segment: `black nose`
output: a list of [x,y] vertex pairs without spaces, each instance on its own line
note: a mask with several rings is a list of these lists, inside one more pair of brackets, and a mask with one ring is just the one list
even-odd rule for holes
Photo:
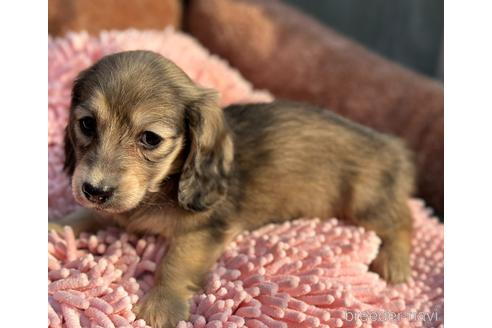
[[84,194],[87,199],[94,203],[101,204],[105,203],[113,194],[114,188],[111,188],[107,186],[105,186],[101,188],[97,188],[88,183],[84,183],[82,186],[82,190]]

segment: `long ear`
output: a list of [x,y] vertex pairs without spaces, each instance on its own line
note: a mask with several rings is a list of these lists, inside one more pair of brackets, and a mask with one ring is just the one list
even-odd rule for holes
[[75,169],[76,158],[75,157],[75,153],[71,139],[70,134],[70,126],[67,126],[65,130],[64,143],[65,158],[64,165],[64,169],[69,176],[72,176]]
[[228,181],[233,160],[233,141],[223,115],[222,109],[218,105],[218,96],[215,91],[199,89],[200,96],[187,106],[185,116],[185,125],[187,125],[188,131],[189,154],[185,161],[179,183],[178,200],[183,208],[193,211],[204,211],[210,208],[224,197],[227,193]]
[[65,127],[64,143],[65,159],[63,168],[67,174],[71,177],[75,169],[76,159],[75,151],[72,140],[72,132],[70,122],[72,119],[73,108],[75,108],[76,104],[80,103],[81,93],[84,85],[83,81],[85,77],[92,68],[92,67],[81,71],[78,75],[73,83],[71,94],[70,113],[68,123],[66,129]]

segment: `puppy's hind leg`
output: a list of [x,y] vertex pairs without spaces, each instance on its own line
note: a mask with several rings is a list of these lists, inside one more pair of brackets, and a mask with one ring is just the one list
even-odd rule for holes
[[355,212],[354,217],[356,223],[368,229],[375,231],[382,241],[377,257],[370,265],[371,270],[377,273],[389,283],[398,283],[405,282],[410,275],[411,271],[410,263],[411,243],[411,221],[410,212],[405,203],[401,204],[388,202],[386,203],[380,203]]

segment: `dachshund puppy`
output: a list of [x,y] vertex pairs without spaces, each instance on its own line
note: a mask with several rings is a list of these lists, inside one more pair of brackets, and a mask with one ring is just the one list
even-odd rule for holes
[[154,287],[136,306],[137,315],[154,327],[172,327],[189,316],[188,300],[200,288],[205,275],[216,261],[229,241],[242,231],[257,228],[268,223],[295,219],[301,217],[340,218],[375,231],[382,240],[380,251],[371,268],[390,283],[403,282],[409,275],[411,221],[407,201],[413,190],[414,172],[410,154],[399,140],[351,122],[325,110],[298,103],[276,102],[265,104],[233,105],[223,109],[219,108],[217,92],[195,85],[181,69],[158,54],[146,51],[130,51],[107,56],[80,74],[73,86],[70,116],[66,134],[66,170],[71,176],[73,194],[76,201],[89,210],[69,216],[60,223],[72,226],[77,231],[95,229],[113,221],[131,232],[165,235],[172,242],[169,251],[156,270]]

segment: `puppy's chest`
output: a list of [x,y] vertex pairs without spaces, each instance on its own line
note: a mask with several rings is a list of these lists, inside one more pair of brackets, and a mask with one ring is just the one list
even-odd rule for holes
[[171,237],[175,235],[180,225],[179,222],[179,212],[172,208],[160,208],[162,209],[142,210],[136,211],[119,215],[115,219],[119,225],[125,228],[128,232],[135,233],[143,233],[158,234],[167,237]]

